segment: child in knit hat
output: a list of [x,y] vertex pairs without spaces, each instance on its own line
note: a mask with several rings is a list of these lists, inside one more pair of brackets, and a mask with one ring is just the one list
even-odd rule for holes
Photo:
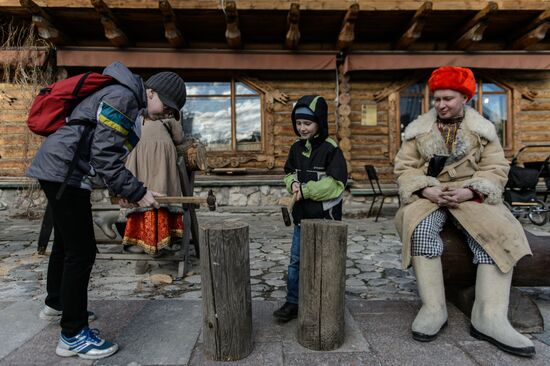
[[28,176],[38,179],[52,211],[54,226],[54,241],[48,267],[46,304],[40,313],[40,319],[52,322],[60,322],[61,331],[56,350],[59,356],[77,356],[88,359],[98,359],[110,356],[118,350],[118,344],[100,338],[99,331],[90,329],[88,322],[96,318],[95,314],[87,310],[87,294],[90,275],[96,257],[96,243],[94,235],[90,200],[93,178],[97,177],[106,184],[111,193],[123,198],[121,205],[136,205],[140,207],[159,206],[154,197],[156,193],[147,189],[124,165],[123,160],[139,140],[141,123],[135,121],[142,115],[154,119],[171,116],[179,118],[179,111],[185,103],[185,85],[183,80],[174,72],[164,72],[154,75],[148,81],[150,85],[146,86],[140,77],[135,75],[120,62],[114,62],[102,71],[117,81],[103,88],[81,101],[72,111],[67,123],[52,134],[42,143],[27,172]]
[[299,139],[291,146],[288,157],[284,167],[286,175],[284,179],[288,192],[294,195],[295,201],[292,212],[294,228],[287,279],[287,296],[285,304],[273,313],[274,317],[279,321],[286,322],[297,317],[298,311],[298,295],[300,252],[300,223],[302,219],[324,219],[341,220],[342,214],[342,201],[343,193],[347,180],[347,166],[341,150],[337,146],[336,142],[328,136],[327,109],[327,102],[320,96],[309,95],[299,98],[293,110],[291,115],[294,130]]

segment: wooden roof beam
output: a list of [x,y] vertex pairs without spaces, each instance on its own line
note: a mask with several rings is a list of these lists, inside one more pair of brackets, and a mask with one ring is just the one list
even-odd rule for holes
[[544,24],[550,20],[550,8],[541,13],[527,25],[514,32],[513,35],[509,38],[509,42],[508,49],[524,49],[532,44],[536,43],[540,41],[545,38],[546,33]]
[[349,49],[352,45],[354,40],[355,34],[355,24],[358,17],[359,11],[359,4],[354,2],[348,9],[343,21],[341,30],[339,34],[337,42],[336,47],[339,50]]
[[408,49],[410,45],[420,38],[424,25],[425,25],[427,16],[431,13],[434,4],[430,1],[425,1],[421,6],[416,12],[409,24],[406,30],[396,44],[394,48],[397,49]]
[[69,38],[53,25],[53,21],[51,17],[39,6],[31,0],[20,0],[21,6],[27,10],[31,14],[32,18],[32,22],[37,29],[39,36],[55,45],[60,45],[66,43]]
[[300,5],[297,3],[292,3],[287,17],[288,30],[285,39],[285,47],[288,49],[297,49],[301,36],[299,28],[300,10]]
[[185,41],[183,36],[177,25],[177,19],[175,14],[169,1],[167,0],[159,0],[159,8],[163,16],[163,20],[165,31],[165,37],[173,48],[178,48],[185,46]]
[[226,29],[225,36],[229,47],[233,49],[242,48],[241,33],[239,27],[239,22],[237,8],[235,1],[227,1],[225,10],[224,11],[226,22]]
[[469,48],[474,42],[478,42],[483,39],[483,35],[488,25],[488,21],[482,21],[475,25],[458,39],[452,46],[451,48],[461,50],[465,50]]
[[118,25],[116,19],[107,5],[103,0],[91,0],[91,4],[93,5],[97,12],[100,16],[100,20],[104,28],[106,38],[116,47],[123,47],[129,45],[129,40],[128,38]]
[[543,23],[550,20],[550,8],[541,13],[526,26],[517,30],[510,38],[511,41],[516,40],[522,37]]
[[456,41],[452,44],[451,48],[461,50],[465,50],[471,46],[475,42],[482,41],[484,32],[488,25],[490,16],[498,10],[498,3],[491,1],[481,10],[467,23],[457,33]]
[[550,21],[546,21],[516,40],[511,44],[510,48],[517,50],[522,50],[532,45],[541,41],[545,38],[547,33],[550,28]]

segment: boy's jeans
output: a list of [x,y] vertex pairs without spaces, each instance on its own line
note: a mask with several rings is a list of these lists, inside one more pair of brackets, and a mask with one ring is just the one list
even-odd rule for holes
[[295,304],[298,304],[299,288],[299,276],[300,254],[300,238],[301,228],[299,225],[295,225],[290,253],[290,262],[288,267],[287,290],[287,302]]

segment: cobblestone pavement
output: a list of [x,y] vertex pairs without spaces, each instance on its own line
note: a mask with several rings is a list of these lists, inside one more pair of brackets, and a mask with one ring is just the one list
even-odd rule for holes
[[[346,283],[347,296],[366,299],[409,300],[417,299],[416,285],[412,270],[402,271],[400,263],[401,245],[393,225],[394,207],[388,207],[377,223],[371,218],[345,218],[348,228]],[[256,299],[281,300],[285,297],[286,271],[293,227],[284,227],[279,209],[236,209],[226,208],[213,213],[202,210],[198,212],[199,222],[203,223],[224,220],[240,220],[250,224],[250,260],[252,297]],[[148,262],[145,274],[135,274],[135,260],[98,260],[94,267],[90,284],[90,299],[131,299],[148,298],[159,299],[168,298],[201,299],[201,281],[197,259],[193,255],[191,271],[183,278],[177,278],[177,262]],[[36,254],[36,241],[40,227],[40,221],[11,218],[4,214],[0,218],[0,297],[5,301],[16,301],[43,297],[45,293],[45,282],[48,257]],[[550,235],[550,224],[540,227],[524,223],[526,228],[537,234]],[[539,298],[550,299],[550,288],[531,289],[527,291]],[[100,252],[111,250],[113,246],[100,245]],[[165,280],[159,283],[160,276]]]

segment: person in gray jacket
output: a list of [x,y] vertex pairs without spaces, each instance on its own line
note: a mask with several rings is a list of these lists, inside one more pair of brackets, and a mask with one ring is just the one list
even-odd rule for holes
[[90,275],[95,260],[96,250],[90,199],[93,182],[102,181],[112,194],[121,197],[121,206],[158,207],[155,197],[156,193],[149,190],[125,168],[124,159],[139,140],[140,124],[135,121],[144,116],[153,119],[172,117],[178,119],[186,98],[185,82],[174,72],[162,72],[154,75],[145,82],[118,61],[105,68],[102,73],[113,77],[117,82],[103,88],[87,97],[76,106],[65,124],[43,142],[27,172],[28,176],[38,179],[52,209],[54,225],[54,241],[48,267],[46,304],[40,313],[40,318],[53,322],[59,321],[62,328],[56,351],[59,356],[77,356],[88,359],[98,359],[110,356],[118,350],[118,345],[99,337],[99,330],[89,328],[88,322],[96,318],[95,314],[87,310],[87,294]]

